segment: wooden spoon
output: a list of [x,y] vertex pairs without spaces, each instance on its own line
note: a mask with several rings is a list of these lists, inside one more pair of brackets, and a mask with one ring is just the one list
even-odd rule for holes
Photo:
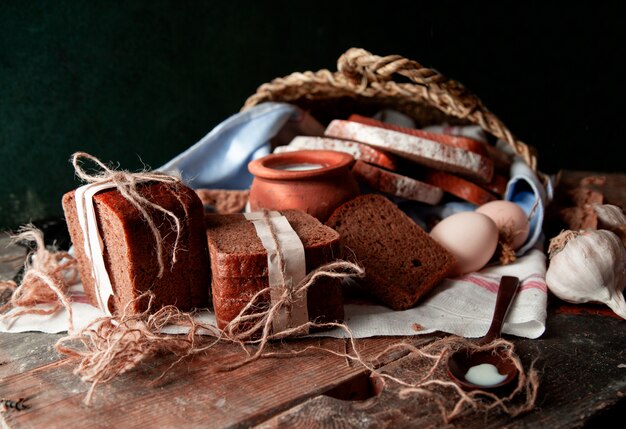
[[[507,385],[517,377],[518,371],[513,360],[504,354],[503,350],[492,349],[480,351],[473,350],[469,348],[462,348],[450,356],[448,360],[448,373],[452,380],[466,390],[477,390],[496,391]],[[490,328],[485,336],[477,340],[477,344],[481,345],[488,344],[500,337],[502,326],[511,303],[517,291],[519,284],[519,278],[511,276],[502,276],[497,295],[495,308]],[[485,385],[472,383],[465,378],[469,369],[480,364],[490,364],[496,367],[499,374],[507,376],[498,383]]]

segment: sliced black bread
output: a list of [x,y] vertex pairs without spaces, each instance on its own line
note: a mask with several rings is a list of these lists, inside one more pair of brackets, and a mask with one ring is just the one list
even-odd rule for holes
[[365,278],[360,280],[362,286],[383,303],[395,310],[403,310],[414,306],[419,300],[445,277],[455,262],[452,254],[436,242],[420,227],[394,204],[382,195],[374,194],[364,194],[342,205],[332,214],[326,224],[337,231],[342,237],[347,253],[353,252],[357,263],[365,268]]
[[[222,328],[238,315],[255,294],[269,286],[267,252],[257,234],[254,225],[241,214],[206,214],[205,219],[206,230],[211,261],[213,301],[218,326]],[[300,210],[284,210],[282,212],[302,242],[305,250],[306,271],[309,272],[342,256],[342,245],[339,234],[321,223],[315,218]],[[321,279],[308,289],[307,300],[309,319],[322,322],[343,320],[343,299],[339,279],[326,277]],[[265,302],[259,305],[269,305],[269,294],[264,298]]]

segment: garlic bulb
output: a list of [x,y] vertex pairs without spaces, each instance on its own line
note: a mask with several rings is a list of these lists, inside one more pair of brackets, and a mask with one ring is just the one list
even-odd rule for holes
[[626,216],[620,207],[608,204],[595,204],[593,207],[598,219],[598,228],[608,230],[615,233],[622,241],[626,247]]
[[624,299],[623,291],[626,286],[626,249],[619,238],[612,232],[605,230],[587,230],[585,231],[565,231],[550,241],[550,264],[546,274],[546,280],[549,290],[562,300],[573,303],[598,302],[606,304],[619,316],[626,319],[626,303]]

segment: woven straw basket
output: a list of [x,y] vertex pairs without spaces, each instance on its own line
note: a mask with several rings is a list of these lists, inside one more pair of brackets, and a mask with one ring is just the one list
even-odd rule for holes
[[339,58],[336,73],[325,69],[315,72],[297,72],[261,85],[254,94],[247,99],[242,110],[267,101],[289,102],[309,111],[313,116],[325,123],[337,118],[344,118],[353,113],[371,115],[384,108],[397,110],[413,118],[420,127],[446,122],[453,125],[473,124],[478,125],[488,133],[504,141],[537,173],[537,158],[534,149],[517,139],[497,117],[485,107],[479,98],[467,90],[459,82],[446,78],[435,70],[424,67],[417,62],[395,55],[380,57],[360,48],[351,48]]

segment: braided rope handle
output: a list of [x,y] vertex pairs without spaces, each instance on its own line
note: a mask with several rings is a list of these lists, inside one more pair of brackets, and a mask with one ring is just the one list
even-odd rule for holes
[[[285,77],[275,79],[260,86],[255,94],[247,99],[242,109],[245,110],[264,101],[292,101],[302,98],[315,99],[357,95],[370,98],[381,97],[395,97],[424,103],[436,108],[448,115],[466,120],[480,126],[486,131],[505,142],[530,166],[533,171],[537,171],[537,159],[533,149],[513,136],[504,123],[485,107],[479,99],[458,82],[447,78],[434,70],[398,55],[378,56],[359,48],[351,48],[338,59],[337,72],[333,73],[325,69],[315,72],[293,73]],[[411,83],[398,83],[393,80],[394,75],[405,76]]]

